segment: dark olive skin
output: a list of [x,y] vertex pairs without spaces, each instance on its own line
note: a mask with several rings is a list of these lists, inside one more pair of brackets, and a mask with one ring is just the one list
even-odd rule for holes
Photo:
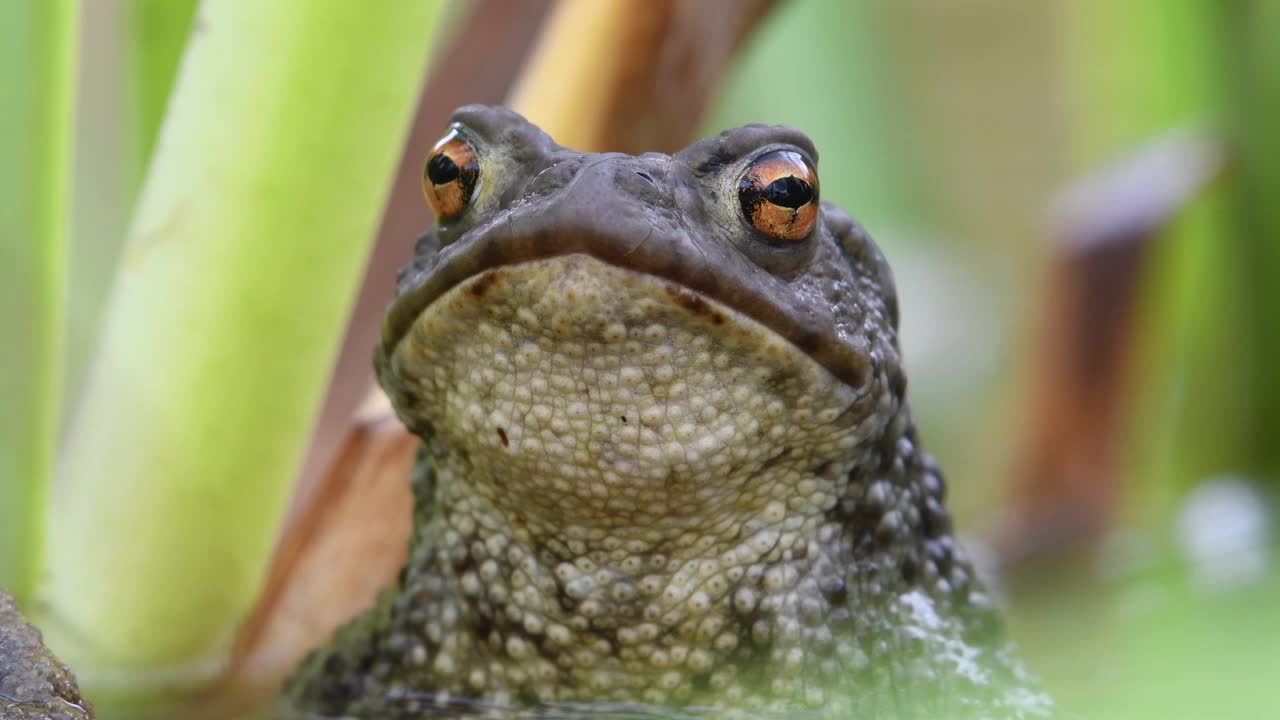
[[817,152],[804,134],[786,127],[747,126],[698,142],[676,155],[583,154],[561,147],[518,115],[504,109],[470,106],[456,112],[448,135],[428,158],[423,186],[440,222],[420,239],[389,310],[376,360],[380,381],[404,423],[425,441],[412,480],[416,496],[410,558],[395,589],[305,662],[286,687],[283,713],[290,717],[623,717],[639,708],[659,718],[704,711],[710,717],[1048,717],[1052,704],[1035,690],[1001,633],[999,615],[953,536],[942,474],[920,445],[905,395],[893,278],[880,252],[858,223],[820,199]]
[[0,589],[0,720],[90,720],[93,716],[91,705],[80,697],[74,676],[43,644],[40,633],[22,618],[12,597]]

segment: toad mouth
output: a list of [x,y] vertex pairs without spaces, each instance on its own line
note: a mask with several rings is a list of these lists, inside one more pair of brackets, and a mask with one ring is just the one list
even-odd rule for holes
[[[432,255],[427,266],[418,270],[412,285],[396,298],[386,316],[379,353],[385,358],[393,354],[420,314],[437,299],[456,286],[475,278],[468,291],[481,298],[496,277],[494,271],[520,263],[582,253],[609,265],[665,280],[668,295],[690,312],[717,324],[728,321],[708,300],[714,300],[764,325],[817,362],[843,383],[855,389],[864,389],[871,377],[871,359],[840,342],[832,318],[778,301],[788,295],[784,282],[743,258],[713,258],[678,233],[649,232],[626,237],[619,233],[603,233],[580,222],[564,223],[560,230],[533,230],[516,234],[510,221],[479,227]],[[751,272],[744,282],[731,281],[737,274],[715,271],[721,261],[737,261],[736,273]],[[537,216],[538,225],[556,226],[554,213]]]

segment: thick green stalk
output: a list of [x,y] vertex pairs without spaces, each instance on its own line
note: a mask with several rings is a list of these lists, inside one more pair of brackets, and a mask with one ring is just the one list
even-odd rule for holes
[[29,605],[41,565],[43,521],[49,492],[58,419],[69,160],[77,7],[74,0],[9,0],[0,5],[0,155],[0,331],[5,335],[0,345],[0,586],[8,587],[21,605]]
[[191,31],[197,4],[194,0],[125,0],[124,9],[127,20],[124,31],[126,61],[125,70],[126,93],[129,99],[128,145],[132,155],[130,164],[135,183],[140,183],[154,149],[184,47]]
[[435,2],[360,3],[280,0],[271,3],[210,1],[200,6],[105,316],[104,328],[62,456],[50,538],[50,579],[42,598],[47,640],[78,672],[89,693],[177,688],[207,682],[220,668],[239,624],[254,602],[325,383],[416,98],[439,4]]
[[1229,128],[1239,166],[1238,223],[1237,262],[1226,272],[1239,275],[1242,295],[1240,316],[1249,335],[1247,381],[1252,414],[1248,435],[1248,457],[1240,469],[1266,476],[1274,483],[1280,480],[1280,378],[1277,368],[1280,357],[1280,284],[1276,281],[1280,268],[1280,147],[1280,75],[1280,4],[1271,0],[1238,0],[1218,4],[1227,62],[1223,75],[1229,88]]
[[78,121],[73,179],[67,305],[63,408],[74,408],[101,326],[104,308],[123,246],[129,217],[138,195],[195,13],[196,0],[109,0],[90,3],[84,8],[76,115]]

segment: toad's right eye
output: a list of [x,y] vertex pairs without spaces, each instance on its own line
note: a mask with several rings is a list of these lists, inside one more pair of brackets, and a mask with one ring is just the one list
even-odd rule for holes
[[423,183],[424,195],[438,220],[450,220],[459,216],[471,201],[480,173],[479,163],[475,150],[456,129],[452,129],[433,148],[424,168]]

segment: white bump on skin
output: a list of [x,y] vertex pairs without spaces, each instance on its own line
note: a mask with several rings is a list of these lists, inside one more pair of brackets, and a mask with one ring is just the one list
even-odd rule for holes
[[511,636],[507,638],[506,645],[507,654],[514,660],[523,660],[529,655],[529,647],[521,637],[517,636]]
[[624,366],[619,371],[618,375],[621,382],[629,386],[635,386],[640,384],[643,380],[643,371],[639,368],[631,366]]
[[451,655],[447,653],[440,653],[436,658],[433,667],[435,671],[444,675],[452,675],[457,667]]

